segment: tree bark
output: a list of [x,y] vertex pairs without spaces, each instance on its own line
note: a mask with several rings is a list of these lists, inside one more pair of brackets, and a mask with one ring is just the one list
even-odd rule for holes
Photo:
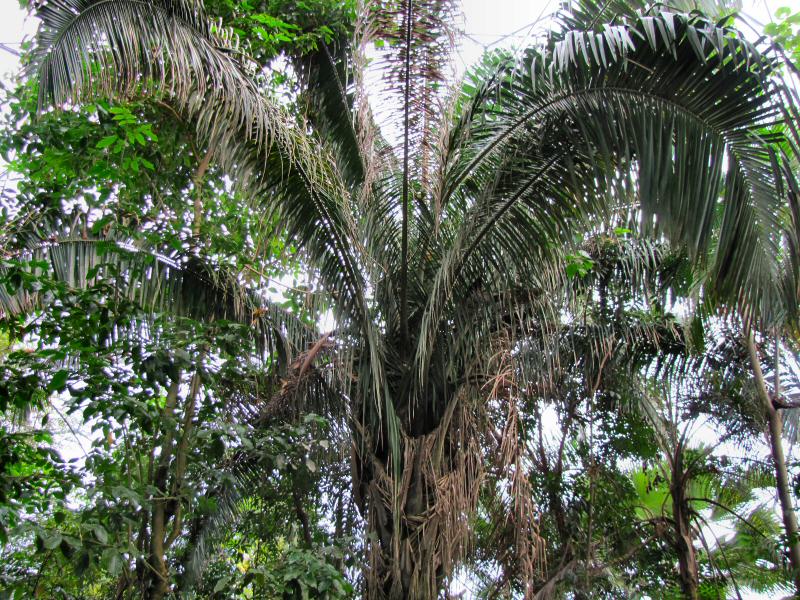
[[689,475],[684,468],[684,440],[680,437],[668,457],[670,469],[670,494],[672,501],[672,519],[674,542],[675,549],[678,556],[679,578],[681,589],[685,597],[690,600],[697,600],[699,596],[699,571],[691,524],[691,511],[686,491]]
[[292,497],[293,503],[297,517],[301,525],[305,547],[310,550],[313,546],[313,541],[311,532],[311,528],[308,516],[303,506],[302,498],[297,488],[296,482],[292,481]]
[[[431,537],[426,535],[426,515],[434,502],[435,492],[430,489],[422,471],[420,452],[413,440],[405,440],[403,470],[399,481],[392,481],[390,463],[379,462],[374,456],[372,469],[377,476],[370,483],[369,501],[370,509],[370,529],[376,534],[378,543],[373,550],[378,552],[373,567],[377,578],[369,593],[369,598],[394,600],[435,598],[442,584],[443,573]],[[393,507],[392,495],[395,489],[401,493]],[[394,526],[396,517],[399,521],[399,527]]]
[[685,597],[690,600],[698,600],[699,572],[696,553],[693,543],[690,516],[690,510],[684,487],[685,475],[683,467],[683,445],[678,445],[672,458],[671,463],[672,474],[670,484],[673,508],[673,524],[675,540],[675,546],[678,556],[680,585]]
[[167,506],[169,501],[167,497],[168,491],[167,483],[169,466],[172,455],[175,435],[175,429],[172,423],[180,389],[181,378],[180,371],[172,382],[168,391],[163,415],[164,427],[164,437],[154,479],[154,486],[159,497],[154,499],[150,534],[150,583],[147,596],[148,600],[162,600],[168,592],[169,584],[169,573],[165,559],[166,514]]
[[[746,343],[756,383],[757,389],[768,424],[768,432],[772,458],[776,475],[776,485],[789,552],[789,559],[792,570],[796,594],[800,596],[800,539],[798,535],[797,519],[792,502],[788,474],[782,440],[782,419],[780,414],[773,404],[766,386],[752,332],[746,334]],[[776,383],[779,375],[778,358],[776,355]]]
[[195,413],[202,380],[202,364],[205,354],[205,350],[201,350],[197,360],[198,366],[191,380],[188,397],[186,399],[181,437],[175,450],[174,471],[170,494],[171,498],[167,506],[166,513],[167,519],[172,519],[172,530],[164,543],[164,551],[168,550],[183,531],[183,501],[182,497],[189,450],[189,445],[193,430]]

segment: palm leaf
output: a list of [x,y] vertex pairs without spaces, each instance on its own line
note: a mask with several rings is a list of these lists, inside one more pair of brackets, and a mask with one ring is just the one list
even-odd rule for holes
[[43,102],[63,103],[96,94],[120,97],[132,94],[161,98],[174,104],[177,110],[196,123],[198,136],[215,150],[215,156],[226,172],[235,173],[235,183],[250,197],[258,201],[310,260],[327,292],[335,298],[334,310],[343,327],[353,327],[360,353],[368,357],[358,379],[361,397],[373,399],[366,409],[377,420],[386,419],[392,444],[397,447],[397,427],[383,372],[383,351],[379,334],[367,307],[363,270],[355,252],[359,247],[349,196],[336,169],[335,160],[275,102],[261,94],[257,82],[230,51],[230,41],[210,28],[199,2],[174,3],[164,0],[148,3],[135,0],[69,0],[43,3],[37,11],[42,20],[34,65],[38,69]]
[[[487,96],[501,99],[490,103],[480,97],[468,113],[471,124],[464,126],[474,144],[460,150],[461,159],[448,169],[448,198],[457,199],[462,186],[484,191],[485,203],[471,206],[474,218],[464,218],[465,237],[484,236],[487,248],[514,234],[546,248],[552,235],[575,230],[583,215],[595,213],[611,200],[635,191],[643,223],[686,247],[692,257],[710,263],[709,288],[739,304],[744,313],[768,320],[780,318],[784,289],[794,290],[793,277],[782,262],[784,238],[793,243],[796,234],[783,215],[793,196],[786,190],[794,181],[783,148],[792,141],[783,134],[782,87],[772,79],[773,61],[731,31],[700,20],[664,13],[657,16],[641,16],[635,24],[608,28],[601,33],[572,33],[546,53],[531,52],[523,65],[501,62],[498,68],[506,72]],[[498,185],[497,168],[510,174],[528,172],[530,178],[510,177],[508,186]],[[533,254],[529,243],[518,250],[514,262],[521,265]],[[542,227],[544,220],[563,220],[553,233]],[[511,215],[528,212],[528,231]],[[441,281],[452,281],[457,267],[449,265]],[[507,160],[510,153],[520,155],[518,162]],[[491,234],[475,221],[492,225]],[[722,166],[727,159],[727,176]]]
[[[44,2],[37,12],[42,20],[34,65],[38,69],[42,102],[60,104],[94,94],[113,96],[142,95],[153,96],[173,102],[178,110],[196,122],[199,137],[207,141],[226,170],[236,173],[236,183],[265,206],[319,265],[321,277],[331,291],[338,291],[340,307],[358,322],[364,318],[363,281],[352,253],[352,224],[345,208],[348,196],[328,154],[294,124],[290,116],[260,92],[257,81],[248,73],[248,66],[233,59],[229,42],[209,27],[200,2],[162,2],[144,3],[132,0],[70,0],[66,2]],[[315,232],[324,231],[324,242]]]
[[342,36],[329,42],[322,41],[318,50],[295,58],[296,71],[303,77],[303,95],[308,107],[308,118],[316,131],[337,158],[336,162],[351,193],[359,193],[359,186],[363,183],[365,176],[365,166],[356,128],[354,108],[355,92],[349,60],[352,53],[351,44]]
[[[26,240],[29,250],[19,252],[5,269],[4,278],[9,281],[15,270],[22,269],[38,277],[45,276],[76,290],[83,290],[102,282],[112,286],[117,297],[134,303],[152,315],[186,316],[204,321],[227,320],[249,325],[256,344],[256,350],[262,357],[275,356],[278,368],[284,369],[295,355],[305,350],[318,337],[313,329],[286,310],[246,289],[232,273],[204,262],[196,257],[168,257],[126,241],[109,238],[88,239],[68,235],[63,237],[51,236]],[[0,286],[0,309],[7,316],[29,314],[41,308],[44,300],[42,293],[24,285],[10,290],[5,286]],[[48,265],[44,272],[40,265]]]
[[[399,269],[396,285],[399,298],[399,328],[404,347],[403,353],[407,359],[409,336],[408,325],[409,313],[409,237],[416,210],[427,211],[433,194],[433,182],[438,169],[437,138],[443,128],[447,111],[444,105],[443,86],[446,76],[445,70],[454,44],[452,25],[455,3],[451,0],[366,0],[358,9],[363,18],[357,28],[361,53],[365,55],[367,46],[377,41],[382,49],[377,64],[383,68],[384,96],[377,101],[390,109],[376,112],[377,119],[389,128],[384,139],[399,139],[397,146],[393,151],[399,167],[400,194],[388,196],[398,208],[401,227]],[[374,122],[364,120],[359,124],[363,128],[374,128]],[[375,134],[364,134],[363,139],[370,141],[375,139]],[[373,148],[364,148],[365,157],[374,154]],[[369,98],[362,98],[361,103],[368,104]],[[393,164],[384,158],[384,166]]]

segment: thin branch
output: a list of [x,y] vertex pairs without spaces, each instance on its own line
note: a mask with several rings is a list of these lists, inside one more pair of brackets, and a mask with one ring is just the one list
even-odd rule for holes
[[69,430],[81,450],[84,454],[84,456],[88,455],[88,454],[81,441],[78,434],[69,422],[66,417],[55,405],[56,404],[51,403],[50,406],[62,420],[65,424]]
[[724,510],[740,520],[760,536],[766,539],[767,536],[745,518],[729,507],[712,499],[695,497],[687,497],[687,501],[706,502]]
[[193,224],[192,229],[194,238],[198,244],[201,232],[201,228],[203,217],[203,205],[202,186],[205,175],[209,167],[213,152],[213,148],[209,147],[199,164],[194,177],[195,192],[194,205]]
[[199,354],[197,361],[198,366],[192,378],[188,397],[186,401],[185,413],[183,423],[183,431],[175,453],[175,469],[172,488],[175,506],[173,526],[171,532],[163,545],[168,549],[181,533],[183,520],[183,505],[181,495],[184,477],[187,465],[187,456],[189,448],[189,441],[191,436],[198,397],[202,380],[202,362],[205,355],[205,348]]

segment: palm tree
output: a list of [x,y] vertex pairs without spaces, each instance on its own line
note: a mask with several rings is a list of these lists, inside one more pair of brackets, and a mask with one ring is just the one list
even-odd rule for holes
[[[749,502],[754,502],[754,488],[774,486],[774,481],[768,469],[761,465],[726,469],[726,462],[714,456],[715,446],[693,446],[693,438],[704,420],[696,418],[685,398],[686,390],[693,386],[692,377],[683,376],[678,388],[645,392],[640,407],[652,425],[662,459],[653,469],[633,472],[631,476],[639,499],[637,510],[643,520],[654,525],[659,535],[667,539],[677,555],[680,587],[683,597],[699,598],[704,587],[713,587],[715,578],[724,590],[729,584],[737,597],[741,597],[737,573],[728,557],[729,550],[735,553],[745,550],[737,547],[737,541],[746,541],[747,535],[765,538],[771,522],[760,518],[767,509],[763,504],[751,511],[763,529],[741,514]],[[775,542],[763,563],[748,570],[752,576],[762,569],[762,579],[773,581],[776,587],[787,587],[792,578],[790,571],[782,568],[778,546]],[[721,543],[708,521],[721,518],[733,519],[749,528],[739,540],[734,538]],[[705,583],[701,575],[702,558],[709,562],[710,575]],[[775,540],[767,540],[760,545],[763,552]],[[705,556],[694,546],[697,541],[701,543]]]
[[[333,306],[336,328],[318,339],[335,343],[335,393],[347,411],[352,438],[353,494],[368,525],[370,597],[434,598],[469,549],[470,521],[484,477],[483,454],[500,450],[521,510],[516,512],[518,543],[533,570],[539,558],[535,517],[514,474],[519,468],[513,402],[521,382],[514,377],[514,348],[559,320],[548,300],[567,280],[557,261],[580,232],[611,208],[626,204],[645,234],[663,235],[684,248],[702,271],[705,295],[728,302],[754,321],[769,323],[796,293],[797,268],[784,250],[796,248],[796,184],[789,167],[798,154],[793,104],[776,74],[777,60],[730,28],[697,16],[674,14],[626,2],[596,3],[588,0],[561,14],[545,46],[527,49],[521,57],[499,54],[488,58],[448,95],[442,81],[454,7],[449,0],[378,0],[361,2],[357,49],[385,40],[388,106],[398,106],[394,120],[373,115],[361,69],[366,59],[343,63],[347,44],[319,53],[320,86],[310,91],[319,103],[311,134],[261,90],[257,69],[224,32],[210,26],[200,0],[59,0],[40,3],[36,61],[42,105],[61,105],[94,95],[156,97],[196,125],[199,143],[214,149],[215,162],[295,241]],[[492,437],[487,407],[506,407],[507,422],[499,442]],[[297,385],[282,388],[305,400],[319,388]]]

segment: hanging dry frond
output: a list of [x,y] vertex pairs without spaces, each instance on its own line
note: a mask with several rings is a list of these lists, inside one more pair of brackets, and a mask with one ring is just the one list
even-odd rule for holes
[[[370,571],[366,574],[371,597],[404,598],[433,598],[471,551],[471,520],[478,503],[479,492],[483,483],[482,430],[485,417],[475,389],[464,387],[451,401],[438,428],[429,434],[417,437],[403,436],[403,473],[399,482],[394,480],[379,461],[372,460],[370,483],[364,489],[370,501],[368,516],[373,531],[378,532],[378,538],[370,541]],[[400,537],[390,535],[395,517],[399,520]],[[398,515],[393,514],[395,505],[401,507]]]
[[546,557],[544,553],[544,542],[539,535],[538,510],[533,501],[533,491],[528,478],[529,465],[525,461],[522,427],[519,414],[518,401],[522,392],[518,382],[518,369],[508,343],[509,339],[499,338],[495,346],[497,352],[494,358],[494,374],[483,387],[488,393],[489,401],[505,409],[506,418],[499,436],[493,467],[500,477],[498,485],[505,487],[495,492],[495,498],[503,508],[493,514],[496,519],[502,519],[495,524],[497,534],[510,538],[510,545],[506,542],[497,544],[497,548],[511,548],[512,552],[505,552],[497,558],[507,571],[514,574],[523,585],[525,599],[532,598],[536,590],[535,585],[541,578],[546,566]]

